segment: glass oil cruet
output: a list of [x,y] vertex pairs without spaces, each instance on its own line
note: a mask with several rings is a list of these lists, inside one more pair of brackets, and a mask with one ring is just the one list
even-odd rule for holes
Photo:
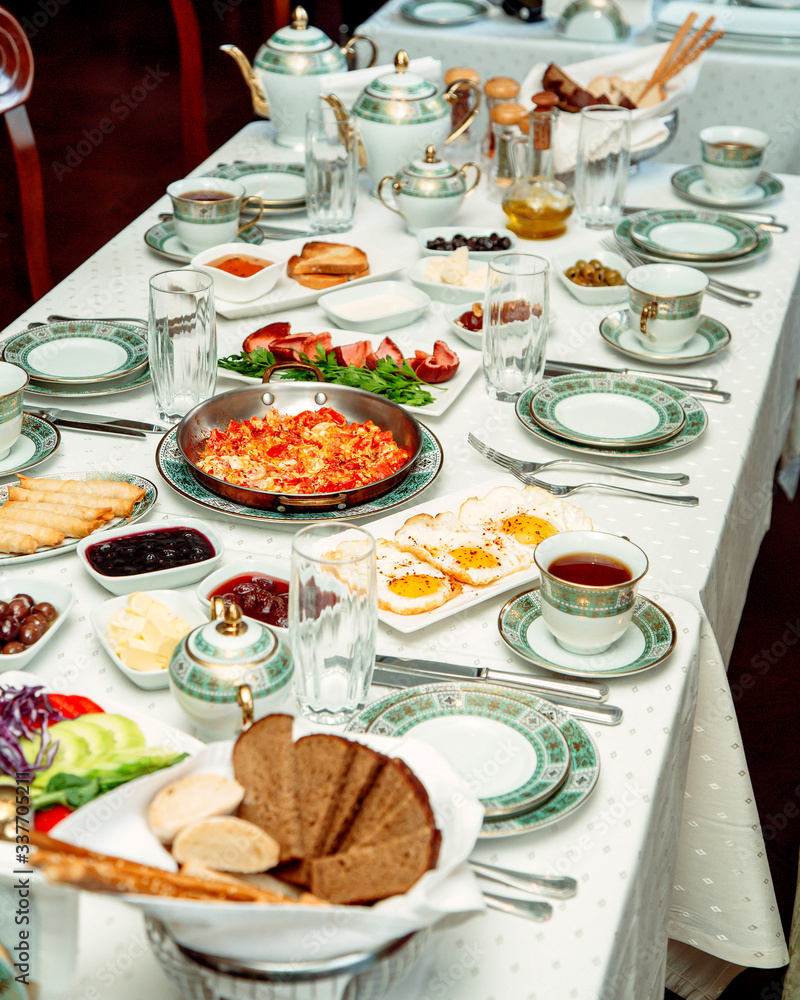
[[[558,96],[546,91],[533,96],[535,107],[531,113],[520,121],[520,127],[528,136],[510,140],[510,150],[515,163],[518,176],[501,203],[508,220],[508,228],[523,239],[549,239],[562,235],[566,228],[566,221],[573,209],[574,199],[568,188],[554,177],[554,156],[556,124],[559,110],[554,106]],[[525,153],[524,164],[520,162],[520,153]]]

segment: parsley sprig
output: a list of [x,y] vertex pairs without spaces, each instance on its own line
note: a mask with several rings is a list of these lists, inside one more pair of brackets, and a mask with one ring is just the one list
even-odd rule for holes
[[[421,381],[406,360],[401,367],[391,358],[380,358],[374,371],[367,368],[339,364],[333,353],[326,353],[323,347],[319,344],[315,357],[309,358],[303,353],[301,359],[315,364],[321,370],[325,382],[356,387],[385,397],[397,403],[413,406],[426,406],[434,401],[427,384]],[[248,354],[243,351],[218,360],[218,367],[259,379],[265,370],[277,360],[271,352],[264,348],[257,348]],[[313,373],[300,369],[286,369],[277,374],[284,379],[299,381],[314,381]]]

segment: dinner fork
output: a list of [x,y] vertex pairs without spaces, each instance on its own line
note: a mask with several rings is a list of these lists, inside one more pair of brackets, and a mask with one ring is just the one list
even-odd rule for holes
[[549,903],[533,900],[525,900],[498,895],[484,891],[483,896],[488,906],[506,913],[524,917],[539,922],[548,921],[552,915],[552,907]]
[[[749,290],[726,284],[715,279],[709,279],[708,294],[728,303],[741,307],[752,307],[752,302],[747,300],[759,297],[762,293],[757,290]],[[642,266],[653,262],[641,256],[626,246],[610,238],[603,238],[600,243],[605,249],[622,256],[634,267]],[[730,292],[736,295],[742,296],[744,300],[734,298],[724,292]],[[665,260],[664,264],[670,262]]]
[[568,497],[577,492],[592,488],[605,490],[651,500],[662,503],[688,507],[696,507],[699,503],[699,498],[694,496],[676,495],[672,496],[640,491],[606,483],[587,482],[571,486],[559,485],[544,482],[529,474],[519,473],[509,469],[514,477],[526,485],[538,487],[557,497]]
[[520,890],[560,899],[570,898],[576,894],[578,885],[577,881],[573,877],[565,876],[547,877],[499,867],[469,859],[468,863],[470,868],[482,877]]
[[469,431],[467,440],[479,453],[496,464],[516,474],[528,474],[537,473],[555,466],[584,466],[639,480],[685,485],[689,483],[689,476],[685,474],[647,472],[580,459],[557,459],[544,462],[538,462],[518,460],[499,452],[482,442]]

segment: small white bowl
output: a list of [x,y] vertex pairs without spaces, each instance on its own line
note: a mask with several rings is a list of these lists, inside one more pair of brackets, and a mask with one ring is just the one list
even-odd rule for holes
[[[457,324],[456,320],[466,311],[470,310],[473,303],[478,302],[482,304],[483,300],[480,295],[476,298],[472,298],[468,303],[450,307],[443,312],[451,330],[463,341],[471,347],[482,352],[483,346],[483,331],[471,331]],[[551,307],[549,314],[549,324],[550,328],[557,319],[557,315]]]
[[518,240],[515,234],[506,228],[495,228],[488,226],[470,226],[466,227],[446,226],[444,227],[432,227],[421,230],[417,235],[418,244],[422,253],[427,256],[447,256],[453,250],[434,250],[427,247],[428,241],[441,237],[447,241],[451,240],[457,235],[461,235],[468,239],[472,237],[481,236],[487,237],[493,234],[507,238],[510,244],[507,248],[500,248],[488,251],[479,251],[469,250],[469,260],[488,261],[498,254],[512,252],[516,249]]
[[[129,667],[116,655],[109,631],[109,623],[116,611],[127,609],[130,595],[126,594],[106,600],[91,610],[90,619],[94,630],[102,646],[117,669],[136,685],[145,690],[163,689],[168,687],[169,679],[169,669],[146,671],[136,670]],[[188,596],[172,590],[147,590],[146,594],[168,607],[171,613],[177,616],[193,629],[204,623],[208,619],[198,607],[196,601]]]
[[3,576],[0,580],[0,601],[9,601],[18,593],[28,594],[37,603],[47,602],[53,605],[58,615],[39,640],[20,653],[0,655],[0,674],[12,670],[23,670],[51,640],[67,619],[67,614],[74,602],[73,591],[63,585],[32,577]]
[[[87,573],[114,595],[125,595],[133,592],[165,588],[176,588],[195,583],[218,566],[224,552],[224,545],[220,537],[208,523],[190,517],[182,518],[175,517],[167,520],[151,523],[139,523],[105,531],[100,535],[90,535],[80,541],[76,549],[79,559]],[[215,554],[206,560],[181,566],[126,576],[110,576],[100,573],[90,565],[86,555],[87,549],[96,544],[103,544],[113,539],[127,537],[133,538],[146,532],[173,528],[191,528],[208,537]]]
[[[288,582],[290,578],[291,565],[290,558],[280,559],[270,555],[255,554],[251,560],[239,560],[221,566],[201,581],[195,592],[196,599],[206,611],[210,612],[210,593],[228,581],[241,575],[262,573]],[[268,627],[279,634],[286,634],[288,629],[270,624]],[[245,614],[244,617],[259,624],[264,623]]]
[[618,286],[584,286],[576,284],[567,277],[565,271],[580,259],[590,260],[597,259],[605,266],[618,270],[624,280],[632,266],[621,256],[602,249],[599,253],[588,253],[582,257],[574,254],[565,254],[553,259],[552,266],[561,282],[575,298],[586,305],[607,305],[621,303],[628,299],[628,286],[624,283]]
[[[191,261],[192,266],[206,273],[214,279],[215,294],[220,298],[232,302],[247,302],[260,297],[273,289],[284,267],[285,260],[275,260],[274,244],[269,247],[238,243],[227,243],[218,245],[202,251],[193,257]],[[210,266],[211,261],[233,254],[254,257],[270,264],[250,277],[239,277],[219,268]]]
[[[442,283],[428,280],[425,276],[431,257],[424,257],[409,267],[408,276],[414,285],[429,295],[432,299],[452,304],[467,303],[478,300],[482,300],[484,296],[484,284],[477,287],[467,287]],[[481,272],[486,273],[487,264],[471,260],[468,266],[470,273]]]
[[402,281],[377,281],[366,285],[340,289],[321,296],[317,303],[340,328],[370,334],[378,334],[407,325],[419,317],[431,303],[430,295]]

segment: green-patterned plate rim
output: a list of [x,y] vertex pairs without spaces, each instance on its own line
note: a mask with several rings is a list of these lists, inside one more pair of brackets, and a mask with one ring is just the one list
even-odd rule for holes
[[601,678],[623,676],[648,670],[660,663],[673,651],[676,641],[676,630],[672,619],[658,604],[640,595],[636,599],[631,627],[639,630],[644,640],[644,648],[633,662],[612,669],[604,670],[588,665],[597,662],[604,654],[586,657],[587,665],[585,669],[573,668],[546,658],[532,648],[528,636],[529,627],[541,617],[540,587],[536,587],[509,600],[498,615],[498,629],[501,637],[510,649],[530,662],[559,674],[588,678]]
[[0,461],[0,477],[10,476],[36,466],[51,456],[59,448],[61,437],[58,428],[48,420],[23,412],[21,436],[32,442],[34,446],[34,453],[21,463],[4,468],[5,463],[10,459],[13,463],[13,447],[10,454],[4,459]]
[[[601,322],[599,328],[601,336],[609,346],[630,357],[649,363],[675,365],[687,364],[708,359],[725,350],[731,342],[731,331],[722,323],[703,314],[696,334],[686,347],[672,354],[655,354],[647,352],[643,345],[639,351],[621,345],[620,339],[624,333],[630,330],[630,316],[628,310],[617,310],[606,316]],[[691,347],[698,337],[706,342],[707,348],[699,353],[683,353],[686,349]],[[638,346],[639,341],[633,337]]]
[[[702,264],[703,270],[718,269],[724,267],[738,266],[752,262],[760,257],[771,248],[773,241],[771,235],[760,227],[757,231],[758,242],[755,248],[736,257],[723,260],[704,260]],[[622,247],[631,250],[649,263],[673,263],[674,259],[662,255],[648,252],[642,249],[630,236],[630,229],[631,221],[636,216],[626,216],[618,223],[614,230],[615,237]]]
[[365,503],[334,511],[300,511],[284,512],[247,507],[213,493],[197,481],[182,457],[177,444],[177,426],[164,435],[157,446],[155,459],[158,472],[171,488],[190,501],[214,512],[242,519],[290,527],[298,524],[327,520],[342,520],[351,521],[361,517],[377,516],[416,497],[434,482],[443,465],[443,449],[437,438],[422,424],[422,448],[409,473],[394,489]]
[[[114,519],[96,531],[95,536],[100,537],[105,530],[131,524],[141,519],[153,508],[158,496],[158,491],[154,483],[143,477],[133,473],[98,471],[74,471],[55,474],[48,477],[60,481],[73,480],[86,482],[108,480],[130,483],[145,490],[145,496],[135,504],[132,513],[127,517]],[[0,553],[0,566],[5,567],[54,557],[76,549],[81,539],[70,538],[55,546],[43,547],[30,554],[20,554]],[[8,500],[8,488],[19,483],[0,484],[0,506]]]
[[132,380],[118,385],[102,387],[97,386],[82,388],[68,385],[52,386],[35,385],[31,383],[24,389],[26,393],[55,397],[84,398],[111,395],[140,388],[151,384],[149,364]]
[[[169,260],[185,264],[190,263],[195,254],[187,250],[180,251],[168,250],[164,248],[168,240],[177,238],[174,221],[170,219],[161,222],[148,229],[144,235],[144,240],[148,247],[156,253]],[[251,245],[260,245],[265,237],[257,225],[253,224],[239,234],[233,241]]]
[[[148,346],[144,330],[116,323],[93,320],[71,320],[46,323],[21,332],[9,338],[3,345],[3,360],[23,368],[37,384],[72,387],[96,385],[132,375],[148,364]],[[30,353],[44,345],[59,341],[76,339],[109,341],[119,347],[126,353],[123,362],[112,370],[93,376],[65,377],[42,371],[31,364]]]
[[441,1],[442,0],[408,0],[400,9],[401,15],[412,23],[429,26],[442,26],[464,24],[472,22],[486,16],[489,9],[488,5],[482,0],[448,0],[452,5],[464,8],[463,14],[455,16],[425,17],[419,14],[419,10]]
[[[599,378],[588,378],[578,373],[561,380],[555,385],[551,380],[536,394],[531,403],[530,412],[536,422],[559,437],[579,443],[605,447],[614,446],[621,448],[639,447],[667,439],[677,434],[685,423],[685,413],[682,407],[674,398],[663,392],[661,384],[634,376],[609,374]],[[616,439],[580,432],[564,424],[557,414],[557,407],[567,399],[582,395],[599,393],[635,399],[648,405],[657,415],[657,425],[647,432]]]
[[[303,164],[274,162],[270,163],[253,163],[236,162],[229,164],[221,164],[207,175],[234,180],[254,174],[290,174],[298,177],[305,178],[305,168]],[[305,207],[308,199],[304,196],[281,199],[262,199],[265,212],[286,212],[299,210]]]
[[[625,458],[638,458],[660,454],[692,444],[705,430],[708,424],[708,417],[702,405],[696,398],[677,388],[666,383],[658,383],[662,390],[680,403],[685,413],[685,421],[683,427],[675,436],[653,444],[631,449],[605,448],[574,443],[557,436],[538,424],[533,418],[530,411],[532,398],[543,386],[561,379],[571,379],[573,375],[565,375],[537,383],[523,391],[516,401],[515,410],[517,417],[526,429],[542,440],[566,449],[590,455]],[[604,378],[606,373],[587,373],[588,377]]]
[[[511,729],[529,744],[536,758],[531,773],[516,789],[494,796],[481,797],[486,818],[496,818],[524,813],[549,798],[566,779],[570,764],[568,748],[563,736],[553,723],[519,700],[494,692],[488,692],[475,685],[464,685],[457,689],[442,691],[422,689],[396,706],[390,705],[369,724],[369,733],[401,738],[422,723],[445,718],[478,718],[489,719]],[[466,778],[471,784],[480,782],[480,776],[471,775]],[[487,762],[492,760],[491,753],[487,757]],[[505,741],[513,739],[509,734]]]
[[[600,770],[599,752],[593,739],[583,726],[563,709],[528,692],[481,684],[481,690],[500,693],[507,697],[521,701],[554,723],[566,740],[570,758],[570,769],[566,780],[554,794],[542,804],[520,815],[493,820],[485,818],[479,839],[501,838],[524,834],[560,821],[582,806],[596,786]],[[432,688],[442,690],[447,688],[454,689],[461,686],[453,682],[402,689],[372,703],[355,716],[346,727],[347,732],[366,732],[371,722],[383,712],[387,704],[400,702],[417,691]]]
[[[708,209],[703,210],[678,208],[680,209],[649,210],[630,216],[631,224],[629,230],[630,238],[641,248],[651,253],[677,260],[705,261],[735,258],[753,250],[759,244],[756,230],[746,222],[728,215]],[[723,250],[707,252],[673,249],[658,241],[656,235],[659,227],[681,223],[712,226],[729,234],[734,240],[734,244]]]
[[703,180],[702,167],[698,164],[678,170],[671,178],[672,185],[681,196],[692,203],[723,209],[735,209],[753,207],[763,204],[773,199],[782,193],[784,189],[782,182],[775,176],[767,172],[762,172],[755,181],[753,187],[757,187],[763,192],[761,196],[734,200],[718,199],[713,196],[709,190],[709,196],[703,196],[690,192],[691,185]]

